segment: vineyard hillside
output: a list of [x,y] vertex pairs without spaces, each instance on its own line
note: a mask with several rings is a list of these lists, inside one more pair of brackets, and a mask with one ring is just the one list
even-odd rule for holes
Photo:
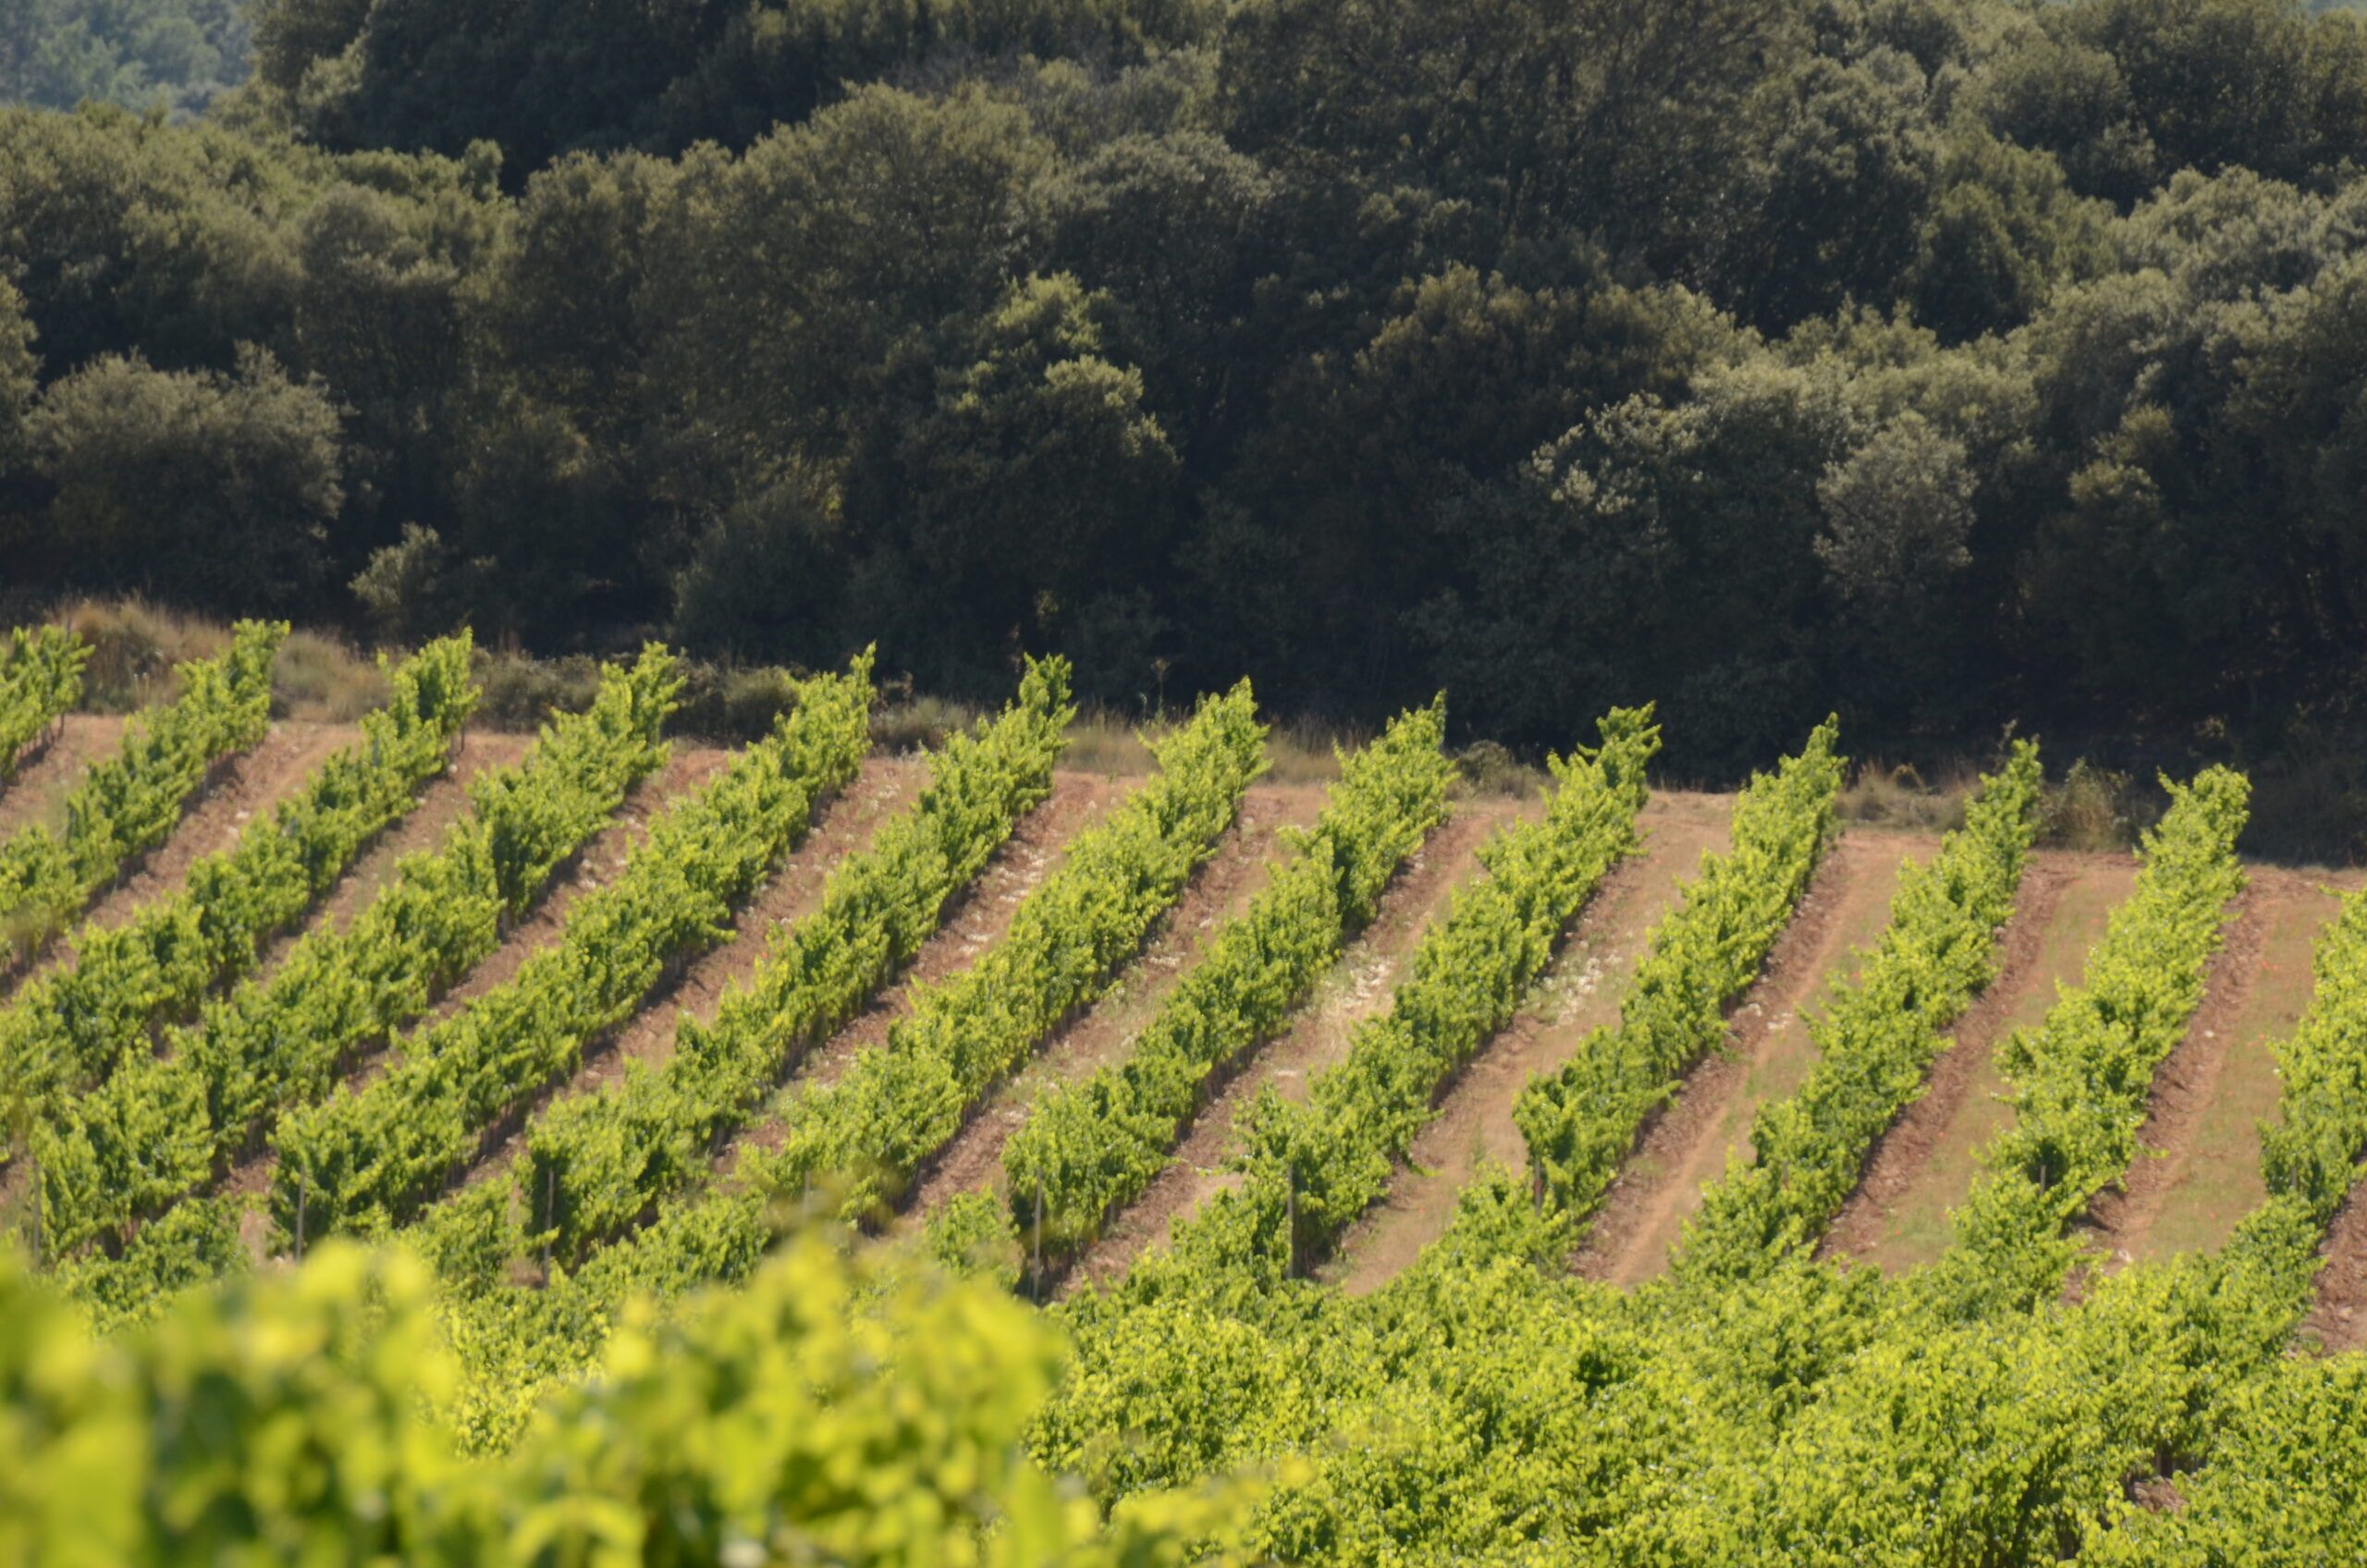
[[[2297,1186],[2298,1137],[2352,1159],[2342,1122],[2316,1132],[2307,1042],[2356,1048],[2341,1011],[2367,982],[2347,938],[2367,873],[2238,860],[2241,779],[2209,773],[2166,795],[2140,848],[2072,847],[2065,790],[2021,745],[1980,784],[1899,802],[1848,778],[1830,729],[1740,792],[1649,784],[1658,728],[1626,712],[1551,770],[1448,763],[1435,706],[1329,756],[1257,726],[1242,691],[1139,731],[1076,717],[1057,660],[970,729],[912,734],[876,703],[866,663],[796,685],[754,742],[648,739],[680,698],[668,657],[655,649],[538,736],[466,724],[289,921],[153,1030],[18,1098],[0,1208],[55,1334],[98,1334],[138,1379],[203,1314],[328,1312],[336,1365],[398,1331],[432,1347],[426,1411],[397,1415],[468,1476],[496,1476],[551,1440],[533,1413],[634,1388],[588,1377],[651,1329],[701,1355],[719,1313],[785,1311],[896,1337],[965,1292],[1070,1348],[1026,1404],[987,1422],[1012,1463],[1082,1476],[1096,1501],[1071,1550],[1106,1550],[1201,1484],[1286,1459],[1313,1472],[1178,1517],[1173,1539],[1255,1559],[1354,1561],[1386,1533],[1508,1557],[1531,1528],[1496,1486],[1462,1523],[1380,1524],[1362,1492],[1413,1459],[1384,1443],[1350,1469],[1330,1436],[1475,1399],[1482,1364],[1580,1335],[1530,1370],[1594,1410],[1581,1428],[1464,1438],[1541,1465],[1600,1448],[1658,1377],[1737,1399],[1720,1329],[1804,1334],[1792,1409],[1758,1412],[1765,1442],[1802,1444],[1862,1392],[1895,1338],[1940,1346],[1975,1322],[2091,1358],[2083,1333],[2167,1332],[2226,1258],[2260,1254],[2272,1337],[2228,1363],[2238,1392],[2211,1397],[2043,1513],[2112,1562],[2255,1442],[2243,1404],[2367,1348],[2367,1231],[2337,1170],[2323,1233],[2264,1230]],[[210,909],[207,878],[301,817],[336,759],[385,755],[379,723],[281,717],[207,771],[166,832],[97,894],[82,925],[7,976],[0,1010],[31,1018],[159,909]],[[392,954],[374,946],[404,898],[525,827],[521,792],[607,753],[599,787],[480,937],[452,937],[313,1067],[234,1080],[254,1108],[187,1153],[148,1104],[275,1015],[273,1046]],[[148,721],[74,713],[0,796],[0,831],[60,831],[66,793]],[[2091,1017],[2159,1064],[2111,1079],[2121,1109],[2085,1133],[2044,1075],[2078,1071]],[[1999,1219],[2019,1138],[2103,1161],[2041,1222]],[[1626,1475],[1536,1536],[1612,1551],[1655,1490]],[[398,1270],[372,1289],[426,1316],[345,1324],[323,1280],[358,1267]],[[1748,1458],[1679,1424],[1659,1439],[1719,1487]],[[1515,1313],[1450,1355],[1403,1337],[1470,1311]],[[1762,1498],[1763,1521],[1833,1541],[1856,1526]],[[1944,1513],[1932,1527],[1968,1541],[1988,1527]]]

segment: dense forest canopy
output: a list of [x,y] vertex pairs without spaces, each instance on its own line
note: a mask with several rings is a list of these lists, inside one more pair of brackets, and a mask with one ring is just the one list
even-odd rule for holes
[[246,79],[251,46],[248,17],[242,0],[0,0],[0,101],[69,109],[86,99],[143,106],[158,104],[182,115],[201,111],[218,94]]
[[[882,0],[484,4],[417,0],[9,0],[0,68],[33,104],[238,77],[250,27],[253,74],[235,90],[174,86],[175,114],[97,104],[0,110],[0,547],[15,591],[143,589],[198,607],[338,619],[412,636],[464,620],[539,648],[610,647],[656,630],[702,653],[823,665],[876,638],[885,667],[955,694],[999,690],[1017,649],[1072,654],[1088,696],[1122,704],[1254,678],[1278,708],[1365,719],[1448,685],[1466,732],[1562,745],[1611,704],[1660,700],[1677,766],[1711,771],[1765,758],[1836,703],[1861,734],[1985,738],[2001,720],[2122,728],[2262,753],[2344,730],[2367,693],[2367,26],[2286,0]],[[86,35],[113,66],[59,66]]]

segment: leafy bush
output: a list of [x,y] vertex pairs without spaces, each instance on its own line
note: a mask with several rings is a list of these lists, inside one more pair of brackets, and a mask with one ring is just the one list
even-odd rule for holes
[[[472,813],[448,831],[438,852],[405,857],[388,887],[343,929],[317,929],[293,945],[266,982],[249,982],[204,1007],[201,1030],[170,1032],[165,1054],[135,1057],[94,1093],[61,1105],[36,1133],[43,1234],[53,1257],[96,1235],[119,1244],[126,1224],[191,1190],[252,1146],[286,1109],[324,1097],[358,1050],[411,1022],[494,948],[565,861],[607,820],[633,783],[662,765],[667,752],[658,736],[679,685],[671,656],[653,645],[632,669],[604,671],[603,692],[588,714],[557,718],[523,760],[471,785]],[[143,1254],[178,1243],[145,1228],[135,1243]]]
[[82,670],[91,650],[61,627],[11,630],[5,648],[0,648],[0,784],[4,784],[15,771],[26,748],[74,704],[80,693]]
[[[44,1124],[62,1097],[96,1086],[150,1046],[153,1027],[189,1017],[211,989],[252,972],[267,937],[288,928],[330,887],[362,847],[416,803],[420,790],[448,765],[450,749],[475,699],[466,676],[470,645],[465,636],[429,645],[394,673],[390,704],[363,720],[362,741],[332,756],[266,819],[250,825],[231,850],[202,857],[189,869],[181,890],[142,905],[125,924],[80,934],[73,964],[39,976],[21,988],[0,1017],[0,1084],[13,1129]],[[262,629],[246,652],[261,667],[282,629]]]
[[705,1178],[709,1153],[753,1115],[800,1054],[855,1015],[917,952],[953,899],[1049,790],[1068,714],[1064,667],[1050,660],[1031,668],[1011,709],[969,735],[955,734],[929,762],[930,780],[916,802],[829,874],[817,911],[779,932],[754,976],[728,990],[710,1022],[681,1016],[673,1055],[656,1071],[631,1062],[620,1081],[552,1104],[527,1126],[525,1155],[497,1192],[516,1190],[528,1234],[517,1234],[509,1207],[468,1198],[425,1219],[431,1250],[498,1264],[531,1243],[570,1268],[591,1247],[623,1233],[650,1205]]
[[1735,1156],[1722,1180],[1708,1189],[1676,1251],[1672,1272],[1689,1286],[1713,1292],[1766,1273],[1788,1251],[1811,1243],[1847,1199],[1872,1143],[1919,1092],[1929,1066],[1947,1043],[1940,1032],[1994,975],[1996,932],[2006,922],[2038,820],[2041,772],[2036,746],[2024,741],[1970,802],[1965,826],[1948,837],[1931,864],[1904,867],[1886,929],[1853,980],[1837,986],[1808,1028],[1817,1059],[1796,1095],[1760,1109],[1750,1130],[1755,1159]]

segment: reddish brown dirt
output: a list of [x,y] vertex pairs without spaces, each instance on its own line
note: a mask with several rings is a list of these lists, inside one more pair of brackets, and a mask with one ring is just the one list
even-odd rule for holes
[[[546,888],[540,901],[498,947],[431,1010],[426,1020],[406,1032],[406,1038],[449,1017],[515,974],[532,952],[555,941],[575,900],[614,876],[630,849],[644,836],[647,820],[675,795],[698,788],[729,762],[730,751],[676,742],[670,761],[631,790],[619,811],[571,863],[563,863]],[[251,1196],[266,1191],[276,1158],[269,1145],[237,1167],[223,1186],[225,1191]],[[372,1051],[345,1080],[346,1087],[358,1090],[383,1072],[386,1054],[382,1048]]]
[[2116,1269],[2132,1260],[2142,1248],[2191,1152],[2194,1137],[2207,1107],[2217,1098],[2263,954],[2273,901],[2292,896],[2285,876],[2255,871],[2223,929],[2223,942],[2207,965],[2204,997],[2180,1040],[2156,1070],[2150,1083],[2147,1117],[2139,1133],[2138,1151],[2119,1187],[2100,1194],[2075,1230],[2086,1246]]
[[2107,917],[2132,888],[2137,868],[2133,857],[2047,852],[2033,856],[2025,870],[2014,913],[2004,931],[1997,975],[1962,1019],[1927,1079],[1924,1089],[1878,1141],[1856,1191],[1826,1235],[1819,1256],[1856,1257],[1895,1273],[1938,1256],[1951,1236],[1948,1213],[1968,1192],[1979,1169],[1979,1151],[2011,1116],[1994,1064],[1995,1049],[2013,1031],[2040,1024],[2062,987],[2079,985],[2088,949],[2103,933]]
[[1750,1118],[1759,1105],[1791,1093],[1814,1060],[1802,1011],[1820,996],[1834,974],[1855,970],[1852,949],[1873,941],[1884,925],[1903,853],[1932,853],[1937,842],[1885,835],[1846,838],[1830,850],[1761,972],[1733,1014],[1727,1041],[1691,1071],[1674,1100],[1650,1121],[1589,1228],[1575,1267],[1579,1274],[1629,1287],[1661,1271],[1706,1184],[1723,1174],[1731,1157],[1748,1154]]
[[119,747],[126,721],[122,717],[68,714],[59,721],[55,739],[31,751],[15,776],[0,787],[0,841],[4,841],[23,827],[35,823],[55,827],[67,794],[80,782],[90,766],[114,753]]
[[2356,1186],[2331,1226],[2321,1254],[2325,1262],[2316,1280],[2313,1305],[2298,1331],[2304,1341],[2313,1341],[2328,1355],[2356,1351],[2367,1345],[2367,1201]]
[[[205,855],[232,849],[248,824],[300,786],[312,771],[341,745],[350,732],[342,727],[288,723],[273,725],[261,744],[216,767],[212,780],[192,802],[164,843],[130,863],[113,888],[103,892],[84,913],[88,925],[110,929],[128,920],[140,906],[182,887],[191,864]],[[52,948],[51,962],[68,962],[69,942]]]
[[1068,1290],[1084,1280],[1107,1281],[1124,1272],[1141,1253],[1164,1241],[1177,1217],[1188,1214],[1230,1181],[1223,1165],[1233,1143],[1233,1121],[1268,1085],[1290,1098],[1303,1099],[1309,1077],[1344,1057],[1355,1023],[1385,1011],[1402,970],[1432,920],[1444,915],[1456,888],[1483,874],[1476,852],[1493,828],[1517,817],[1533,818],[1541,809],[1537,802],[1491,799],[1462,802],[1400,871],[1370,926],[1343,954],[1291,1029],[1263,1050],[1224,1084],[1196,1120],[1169,1165],[1141,1199],[1122,1215],[1067,1278]]
[[1664,791],[1655,795],[1640,819],[1644,846],[1611,874],[1579,914],[1570,936],[1512,1024],[1460,1074],[1442,1097],[1437,1118],[1416,1138],[1409,1168],[1400,1170],[1384,1201],[1351,1230],[1322,1275],[1355,1294],[1368,1293],[1408,1266],[1451,1223],[1459,1194],[1485,1158],[1519,1170],[1527,1156],[1513,1117],[1514,1105],[1532,1076],[1558,1069],[1596,1028],[1616,1023],[1630,976],[1653,928],[1697,874],[1702,856],[1729,847],[1730,802],[1723,797]]
[[[445,831],[469,810],[467,788],[477,778],[515,763],[532,740],[528,736],[480,733],[468,737],[448,770],[430,780],[416,797],[416,803],[360,851],[320,902],[288,932],[265,943],[256,977],[268,979],[300,937],[318,930],[343,929],[390,883],[399,862],[410,854],[439,849]],[[348,741],[359,735],[358,729],[348,731]]]
[[409,855],[439,851],[448,829],[470,812],[469,789],[479,778],[517,765],[533,742],[531,736],[478,730],[468,732],[447,772],[430,782],[416,804],[360,854],[324,900],[312,923],[317,927],[343,930],[391,883],[399,862]]
[[[680,980],[638,1013],[610,1040],[595,1043],[570,1081],[538,1097],[535,1109],[558,1098],[591,1093],[622,1077],[628,1060],[657,1067],[671,1054],[681,1015],[710,1016],[728,985],[746,982],[767,957],[773,932],[818,908],[828,873],[851,851],[867,839],[882,820],[910,803],[926,782],[926,767],[916,760],[877,756],[869,759],[847,790],[825,804],[812,830],[735,920],[730,938],[692,963]],[[500,1144],[472,1163],[464,1186],[506,1168],[522,1146],[528,1117]]]
[[[791,1075],[793,1083],[824,1085],[833,1082],[859,1050],[884,1045],[893,1023],[907,1012],[917,991],[965,969],[1004,936],[1022,901],[1061,864],[1073,839],[1130,792],[1130,786],[1102,777],[1064,771],[1056,775],[1052,794],[1024,819],[922,949],[896,985],[877,997],[871,1006],[809,1055]],[[729,1169],[742,1144],[764,1149],[779,1148],[787,1130],[782,1117],[774,1113],[724,1149],[717,1168]]]
[[2260,951],[2246,976],[2242,997],[2225,1026],[2224,1059],[2215,1086],[2200,1100],[2189,1135],[2174,1145],[2158,1209],[2130,1251],[2140,1260],[2216,1249],[2227,1240],[2240,1218],[2266,1195],[2261,1159],[2260,1123],[2277,1118],[2280,1089],[2273,1047],[2290,1034],[2315,997],[2314,950],[2326,925],[2337,915],[2341,892],[2361,883],[2357,873],[2318,874],[2257,869],[2251,873],[2262,904]]
[[722,771],[734,753],[729,749],[676,741],[668,761],[630,790],[619,810],[575,856],[557,867],[533,908],[508,933],[502,943],[440,1000],[419,1028],[441,1022],[511,979],[532,953],[558,940],[577,900],[614,880],[634,848],[646,837],[647,824],[679,797],[693,793]]
[[746,985],[767,957],[774,935],[818,909],[830,874],[848,856],[868,843],[881,824],[913,805],[927,780],[926,766],[919,757],[880,756],[870,757],[846,791],[827,804],[810,834],[735,923],[732,937],[693,965],[670,995],[668,1007],[647,1010],[626,1027],[618,1042],[617,1059],[604,1077],[620,1073],[622,1060],[642,1060],[656,1067],[670,1056],[681,1014],[711,1015],[730,986]]
[[1150,1023],[1183,974],[1197,963],[1222,925],[1240,914],[1266,886],[1283,827],[1311,827],[1326,793],[1321,786],[1284,786],[1256,789],[1245,799],[1239,819],[1197,873],[1135,962],[1126,967],[1111,989],[1080,1018],[1048,1040],[1025,1067],[993,1092],[925,1176],[912,1207],[924,1215],[960,1193],[990,1186],[1000,1178],[1003,1146],[1039,1097],[1052,1086],[1084,1078],[1103,1065],[1122,1060],[1136,1035]]

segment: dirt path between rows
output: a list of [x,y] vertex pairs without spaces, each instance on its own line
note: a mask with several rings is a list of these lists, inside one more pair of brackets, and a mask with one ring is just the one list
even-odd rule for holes
[[2358,872],[2315,873],[2255,871],[2269,891],[2261,951],[2252,969],[2243,1006],[2230,1023],[2226,1060],[2215,1091],[2203,1101],[2152,1223],[2132,1251],[2140,1260],[2215,1250],[2230,1238],[2237,1222],[2267,1195],[2261,1158],[2260,1124],[2278,1119],[2281,1089],[2274,1047],[2289,1035],[2315,999],[2314,951],[2326,925],[2339,915],[2341,894],[2361,883]]
[[1165,1241],[1177,1217],[1188,1214],[1233,1180],[1223,1166],[1234,1142],[1233,1121],[1265,1087],[1303,1101],[1310,1077],[1344,1057],[1355,1024],[1388,1009],[1395,984],[1431,922],[1446,913],[1455,888],[1483,874],[1476,852],[1494,828],[1516,817],[1535,818],[1542,804],[1490,799],[1458,802],[1449,817],[1408,860],[1383,897],[1375,919],[1334,964],[1289,1030],[1239,1067],[1197,1117],[1172,1158],[1142,1198],[1121,1215],[1061,1283],[1063,1294],[1086,1280],[1106,1281],[1122,1275],[1144,1251]]
[[401,859],[419,852],[435,853],[442,848],[446,832],[470,813],[469,788],[482,778],[519,765],[533,742],[532,736],[477,730],[467,733],[448,771],[430,781],[413,808],[388,827],[351,863],[312,917],[314,926],[343,930],[391,884]]
[[1693,1069],[1674,1100],[1650,1121],[1588,1231],[1575,1265],[1578,1274],[1629,1288],[1662,1271],[1686,1219],[1699,1207],[1702,1186],[1722,1175],[1732,1154],[1748,1154],[1750,1120],[1758,1105],[1789,1095],[1805,1075],[1814,1053],[1801,1011],[1818,998],[1835,974],[1854,970],[1853,948],[1873,941],[1885,924],[1902,855],[1930,855],[1937,842],[1883,834],[1846,837],[1830,850],[1752,986],[1734,1011],[1725,1043]]
[[574,1074],[538,1096],[498,1144],[479,1153],[457,1185],[466,1187],[505,1170],[522,1149],[528,1127],[552,1101],[596,1092],[624,1076],[628,1060],[656,1068],[671,1056],[682,1015],[711,1017],[727,986],[746,982],[768,954],[773,932],[818,908],[828,875],[845,856],[868,840],[880,821],[909,804],[926,782],[926,767],[916,760],[876,755],[867,759],[846,789],[822,803],[811,829],[735,917],[727,939],[693,961],[679,979],[654,991],[635,1015],[609,1037],[591,1043]]
[[2134,858],[2067,853],[2034,854],[2025,868],[2013,913],[2003,933],[1997,974],[1956,1025],[1927,1077],[1924,1088],[1877,1142],[1857,1187],[1820,1245],[1819,1257],[1850,1256],[1895,1272],[1938,1256],[1950,1239],[1949,1212],[1968,1193],[1979,1168],[1978,1152],[2011,1116],[1994,1064],[1996,1047],[2015,1030],[2039,1025],[2063,987],[2079,984],[2088,950],[2103,934],[2107,919],[2133,887],[2137,867]]
[[677,741],[667,763],[630,789],[619,807],[577,852],[556,867],[533,906],[506,935],[502,942],[440,999],[411,1034],[444,1022],[495,988],[512,980],[531,954],[561,939],[576,901],[614,881],[637,846],[646,839],[649,823],[681,799],[696,793],[724,770],[735,753],[730,750]]
[[[145,854],[132,857],[112,888],[103,890],[70,928],[71,935],[90,927],[111,930],[129,920],[142,905],[183,888],[190,867],[203,856],[233,848],[248,825],[267,814],[284,797],[300,789],[311,772],[337,750],[350,733],[343,727],[275,723],[259,745],[216,766],[208,783],[201,788],[164,842]],[[74,962],[70,938],[55,944],[18,979]]]
[[2324,1263],[2315,1280],[2313,1304],[2297,1332],[2300,1340],[2315,1342],[2325,1354],[2355,1352],[2367,1345],[2367,1200],[2356,1185],[2335,1218],[2319,1253]]
[[2266,933],[2275,904],[2291,900],[2295,889],[2285,876],[2255,870],[2224,925],[2222,943],[2206,965],[2204,995],[2179,1040],[2156,1069],[2150,1083],[2145,1121],[2139,1131],[2137,1153],[2118,1186],[2097,1194],[2085,1216],[2074,1222],[2071,1234],[2110,1269],[2124,1267],[2139,1254],[2189,1158],[2196,1133],[2209,1105],[2216,1100],[2263,955]]
[[71,714],[63,717],[54,739],[37,750],[7,782],[0,785],[0,843],[35,823],[56,828],[66,796],[81,781],[89,767],[113,754],[120,746],[126,722],[122,717]]
[[[809,1054],[790,1074],[791,1084],[822,1086],[834,1082],[860,1050],[884,1046],[894,1023],[908,1012],[917,993],[965,969],[1005,936],[1021,904],[1063,860],[1073,839],[1131,792],[1131,786],[1096,775],[1064,772],[1056,775],[1050,796],[1025,816],[969,888],[949,905],[944,921],[895,983],[881,993],[868,1008]],[[730,1170],[742,1146],[776,1150],[786,1137],[788,1125],[777,1109],[739,1138],[728,1141],[716,1161],[717,1170]]]
[[[252,979],[268,983],[299,940],[315,931],[346,929],[392,880],[398,864],[406,855],[440,850],[445,831],[469,811],[468,786],[479,778],[514,764],[531,741],[531,737],[479,734],[469,736],[447,770],[430,779],[415,795],[413,805],[362,847],[321,899],[288,929],[264,942]],[[359,730],[348,730],[338,748],[359,737]]]
[[1136,1035],[1151,1022],[1182,976],[1199,962],[1221,926],[1243,913],[1266,887],[1284,827],[1311,828],[1324,801],[1325,788],[1312,785],[1255,788],[1245,798],[1238,819],[1153,934],[1141,955],[1122,970],[1117,983],[1083,1016],[1042,1044],[1027,1064],[991,1094],[922,1179],[911,1210],[924,1216],[958,1194],[993,1185],[1000,1178],[1003,1147],[1040,1096],[1054,1086],[1082,1079],[1104,1065],[1122,1060]]
[[1513,1119],[1514,1104],[1533,1076],[1559,1069],[1596,1028],[1613,1024],[1652,928],[1675,903],[1706,853],[1724,851],[1730,845],[1730,802],[1723,797],[1665,791],[1655,795],[1640,819],[1642,849],[1613,871],[1579,913],[1570,936],[1512,1023],[1460,1073],[1441,1102],[1437,1118],[1416,1137],[1408,1167],[1399,1171],[1384,1200],[1348,1232],[1321,1276],[1355,1294],[1367,1294],[1409,1266],[1452,1222],[1459,1194],[1485,1159],[1521,1170],[1527,1152]]
[[[489,991],[513,978],[531,953],[557,942],[574,901],[612,878],[629,852],[645,835],[647,822],[675,796],[700,787],[729,763],[730,751],[677,743],[668,763],[630,790],[622,805],[574,856],[556,868],[536,902],[494,951],[482,960],[418,1022],[399,1033],[406,1041],[456,1014]],[[220,1190],[253,1198],[268,1189],[276,1154],[267,1140],[265,1146],[235,1168]],[[357,1092],[386,1071],[389,1041],[372,1042],[342,1082],[347,1089]],[[243,1235],[259,1256],[264,1231],[260,1213],[250,1213]]]

